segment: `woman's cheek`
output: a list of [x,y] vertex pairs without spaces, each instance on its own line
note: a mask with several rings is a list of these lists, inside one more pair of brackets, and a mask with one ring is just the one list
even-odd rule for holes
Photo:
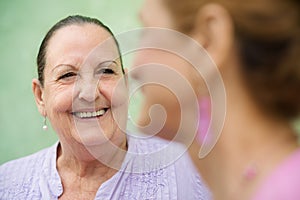
[[101,85],[100,92],[111,102],[111,106],[114,107],[118,107],[122,105],[127,104],[128,100],[128,88],[123,78],[116,80],[112,80]]
[[52,110],[55,112],[60,112],[71,111],[72,107],[73,93],[73,87],[69,86],[66,87],[62,87],[53,89],[50,93],[52,95],[48,97],[49,101],[48,107],[51,111]]

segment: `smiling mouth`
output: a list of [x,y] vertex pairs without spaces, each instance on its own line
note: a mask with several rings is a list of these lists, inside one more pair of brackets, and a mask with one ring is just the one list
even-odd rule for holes
[[72,114],[79,118],[83,119],[94,118],[100,117],[104,115],[107,112],[108,108],[103,108],[105,109],[101,109],[97,111],[89,112],[73,112]]

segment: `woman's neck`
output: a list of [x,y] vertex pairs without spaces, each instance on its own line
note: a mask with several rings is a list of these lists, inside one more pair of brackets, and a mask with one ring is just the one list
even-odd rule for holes
[[62,140],[58,149],[57,162],[57,169],[61,179],[64,190],[61,199],[72,197],[72,199],[81,199],[84,197],[89,196],[89,199],[93,199],[96,194],[98,189],[104,182],[108,180],[119,171],[126,154],[127,150],[127,141],[125,136],[124,142],[123,142],[116,146],[110,143],[109,145],[101,144],[100,146],[92,147],[85,147],[84,145],[78,144],[74,146],[70,146],[69,143],[64,143]]
[[[264,178],[285,158],[293,151],[297,148],[297,141],[293,131],[288,123],[265,116],[258,107],[240,96],[237,102],[230,100],[227,101],[232,103],[227,106],[226,118],[224,127],[218,142],[208,156],[201,160],[194,156],[193,159],[214,194],[215,199],[248,199],[252,194]],[[190,149],[191,155],[198,155],[199,145],[194,143]]]
[[125,157],[127,149],[127,141],[125,137],[125,141],[118,146],[116,146],[110,143],[104,144],[97,146],[91,147],[87,147],[81,144],[69,145],[65,143],[61,143],[58,148],[57,162],[57,166],[58,170],[61,169],[67,169],[73,171],[77,175],[81,177],[87,177],[95,175],[96,176],[106,175],[108,171],[116,171],[114,169],[118,169],[121,165]]

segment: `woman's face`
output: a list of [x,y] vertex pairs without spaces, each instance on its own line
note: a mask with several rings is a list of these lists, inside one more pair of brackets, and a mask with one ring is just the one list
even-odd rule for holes
[[[144,97],[142,104],[142,109],[138,121],[138,125],[143,128],[140,129],[149,134],[157,134],[161,137],[170,140],[174,138],[182,121],[182,104],[189,104],[191,98],[187,90],[183,88],[178,90],[180,92],[180,96],[186,96],[183,98],[178,96],[178,92],[174,91],[171,85],[172,85],[178,88],[183,87],[184,84],[191,84],[188,89],[192,89],[195,96],[197,92],[197,87],[199,80],[199,76],[197,72],[188,61],[178,55],[176,55],[170,51],[151,48],[153,49],[142,49],[137,52],[131,73],[134,79],[142,82],[147,79],[149,83],[145,84],[140,90]],[[144,27],[156,27],[161,28],[174,29],[172,18],[169,12],[163,4],[162,0],[146,0],[140,12],[140,19]],[[163,43],[172,37],[164,36],[157,33],[158,37],[146,32],[141,41],[143,44],[144,40],[149,40],[148,36],[154,37],[150,39],[156,43]],[[162,80],[171,83],[170,87],[157,83],[150,83],[153,80],[159,80],[160,77]],[[176,49],[186,48],[182,46],[176,46],[176,41],[170,45]],[[163,122],[162,128],[156,133],[152,131],[157,129],[157,127],[152,127],[156,125],[160,127]],[[150,70],[150,66],[154,66],[153,70]],[[172,76],[172,75],[175,71],[176,75]],[[136,70],[139,68],[144,68],[140,70]],[[163,112],[161,108],[165,109]]]
[[60,141],[65,141],[69,143],[80,143],[86,146],[90,146],[102,144],[107,142],[120,143],[125,138],[122,132],[125,128],[127,113],[127,90],[116,44],[109,33],[105,29],[93,24],[85,24],[81,25],[70,25],[57,30],[49,41],[46,51],[46,64],[44,74],[44,87],[42,90],[42,99],[44,102],[44,110],[54,129],[58,134]]

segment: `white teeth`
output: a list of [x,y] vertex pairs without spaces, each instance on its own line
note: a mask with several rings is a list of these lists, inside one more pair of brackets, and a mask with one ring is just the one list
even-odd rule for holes
[[105,112],[104,108],[103,110],[97,111],[100,113],[97,115],[103,115]]
[[106,113],[105,109],[102,109],[98,111],[88,112],[74,112],[73,114],[78,117],[81,118],[86,118],[97,117],[101,116]]

